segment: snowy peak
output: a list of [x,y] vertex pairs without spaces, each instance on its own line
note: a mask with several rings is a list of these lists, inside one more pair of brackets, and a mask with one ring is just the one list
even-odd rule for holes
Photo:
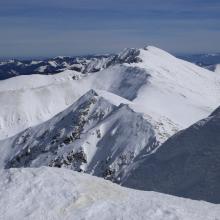
[[139,58],[140,52],[140,50],[135,48],[125,48],[117,57],[118,63],[137,63],[143,61]]
[[142,99],[148,100],[148,105],[145,110],[150,112],[156,112],[160,115],[165,116],[175,123],[178,124],[184,128],[190,125],[194,122],[208,116],[220,103],[220,75],[214,73],[190,63],[179,59],[159,49],[152,47],[148,47],[148,50],[141,50],[140,57],[143,62],[136,64],[141,68],[145,69],[150,75],[148,84],[142,88],[141,92],[135,101],[136,103],[140,103]]
[[108,57],[103,57],[99,59],[92,59],[86,66],[81,69],[81,72],[86,73],[97,72],[101,70],[106,69],[113,66],[120,64],[125,64],[138,63],[142,61],[139,57],[140,53],[140,51],[139,49],[131,48],[132,49],[128,48],[125,49],[117,55],[111,55]]
[[89,173],[119,182],[126,177],[127,173],[140,153],[148,154],[158,146],[154,129],[150,123],[140,114],[135,112],[127,105],[123,104],[116,106],[112,104],[97,94],[94,90],[90,90],[71,106],[48,121],[38,126],[30,128],[12,138],[1,141],[1,145],[5,147],[0,149],[2,157],[0,161],[4,161],[6,168],[17,167],[37,167],[45,165],[55,167],[64,167],[78,171]]
[[148,51],[150,53],[157,55],[161,57],[170,57],[174,58],[174,56],[164,50],[161,49],[154,46],[150,46],[152,45],[148,46],[147,46],[142,49],[141,47],[140,51]]
[[[62,112],[43,124],[26,130],[13,138],[13,146],[18,147],[18,150],[23,149],[20,153],[12,163],[19,164],[21,166],[28,165],[30,161],[34,159],[40,152],[46,153],[47,152],[53,152],[58,149],[62,145],[71,143],[75,140],[79,138],[82,132],[88,130],[101,120],[107,116],[115,107],[98,95],[94,90],[91,90],[83,96],[72,105]],[[35,153],[34,156],[26,153],[30,151],[32,147]],[[27,158],[21,163],[19,158],[24,157]]]
[[95,98],[100,98],[97,96],[99,96],[96,92],[95,90],[91,89],[90,90],[80,97],[75,104],[71,105],[68,109],[69,110],[73,110],[74,108],[74,106],[79,106],[86,102],[92,101],[92,99],[94,103],[95,102],[98,100]]

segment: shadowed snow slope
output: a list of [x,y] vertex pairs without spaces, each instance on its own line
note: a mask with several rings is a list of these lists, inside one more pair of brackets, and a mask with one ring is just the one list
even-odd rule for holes
[[42,167],[34,169],[13,169],[0,171],[1,178],[0,181],[0,213],[1,219],[8,220],[19,219],[30,219],[35,220],[43,219],[47,220],[51,219],[56,220],[56,219],[87,220],[95,220],[99,219],[108,220],[116,219],[151,220],[203,220],[218,220],[220,215],[220,210],[219,206],[200,201],[196,201],[169,196],[154,192],[143,192],[121,187],[110,182],[98,178],[64,169],[50,168]]
[[158,191],[183,197],[188,197],[193,199],[204,200],[215,203],[220,203],[220,185],[219,187],[220,179],[220,107],[207,118],[178,133],[169,139],[153,154],[143,159],[141,163],[132,170],[129,177],[123,184],[126,186],[133,187],[138,189]]
[[135,158],[141,153],[147,154],[157,147],[157,142],[153,126],[140,114],[135,112],[126,105],[122,104],[117,107],[109,102],[92,90],[90,90],[71,106],[45,123],[28,129],[12,138],[0,141],[0,158],[1,166],[6,168],[17,167],[37,167],[45,165],[60,167],[67,167],[74,170],[86,172],[112,180],[122,180],[127,174]]
[[130,101],[129,106],[136,111],[144,113],[146,118],[151,121],[155,128],[158,128],[157,135],[162,142],[181,128],[185,128],[201,118],[206,117],[216,108],[220,100],[220,75],[199,67],[195,65],[176,58],[169,54],[159,49],[152,47],[148,47],[144,49],[128,49],[119,54],[116,61],[111,60],[111,64],[105,66],[105,69],[95,73],[83,74],[69,71],[53,76],[39,76],[37,75],[16,77],[12,79],[6,80],[0,82],[0,100],[1,104],[0,113],[0,139],[12,136],[30,126],[36,125],[49,119],[69,106],[89,89],[96,89],[117,95]]

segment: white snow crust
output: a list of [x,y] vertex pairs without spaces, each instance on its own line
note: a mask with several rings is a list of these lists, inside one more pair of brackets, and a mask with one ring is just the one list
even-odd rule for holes
[[0,213],[1,219],[8,220],[23,220],[27,219],[38,220],[47,220],[51,219],[56,220],[64,219],[79,220],[95,220],[99,219],[106,220],[118,219],[119,220],[126,219],[133,220],[184,220],[219,220],[220,212],[220,206],[205,202],[186,199],[166,195],[154,192],[144,192],[121,187],[108,181],[88,175],[83,174],[64,169],[51,168],[47,167],[43,167],[33,169],[29,168],[23,169],[0,170],[1,177],[0,182]]

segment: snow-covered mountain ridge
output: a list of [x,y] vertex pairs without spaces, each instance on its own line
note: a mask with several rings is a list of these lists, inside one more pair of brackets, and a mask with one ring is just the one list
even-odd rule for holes
[[152,47],[148,47],[144,49],[128,49],[118,55],[118,60],[129,63],[118,64],[112,65],[103,70],[93,73],[83,74],[69,70],[53,76],[42,76],[36,75],[16,77],[8,80],[0,81],[0,100],[2,104],[0,111],[0,138],[2,139],[13,135],[31,126],[44,122],[69,106],[90,89],[102,91],[114,102],[116,95],[113,99],[111,94],[118,95],[117,101],[129,103],[132,109],[138,112],[144,113],[147,119],[154,121],[153,124],[161,130],[158,133],[162,142],[181,128],[185,128],[200,119],[207,116],[218,106],[220,99],[220,76],[188,62],[180,60],[165,52],[157,48]]
[[110,182],[91,176],[63,169],[41,167],[33,169],[19,169],[1,170],[0,189],[0,215],[3,220],[26,219],[30,219],[37,220],[42,219],[91,220],[95,220],[100,218],[104,220],[120,219],[141,220],[171,220],[175,219],[182,220],[218,220],[220,215],[219,205],[216,205],[205,202],[186,199],[170,196],[154,192],[145,192],[124,188]]
[[114,181],[118,180],[122,181],[126,177],[131,166],[134,166],[133,162],[138,155],[148,154],[154,150],[158,145],[153,126],[140,114],[136,113],[127,105],[123,104],[115,106],[92,90],[90,90],[75,103],[64,111],[41,125],[28,129],[12,138],[4,141],[0,141],[0,155],[1,167],[11,168],[12,167],[36,167],[43,166],[66,167],[73,170],[89,173],[98,176]]

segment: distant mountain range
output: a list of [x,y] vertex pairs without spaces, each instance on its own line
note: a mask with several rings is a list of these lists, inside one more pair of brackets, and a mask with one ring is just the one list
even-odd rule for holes
[[216,71],[220,72],[219,70],[220,62],[220,53],[214,53],[212,54],[198,54],[192,55],[178,56],[181,58],[188,61],[196,64],[200,66],[208,69],[212,71]]
[[[120,55],[108,54],[110,55],[92,55],[73,57],[67,57],[61,56],[49,59],[41,60],[19,60],[15,59],[6,61],[0,61],[0,80],[7,79],[16,76],[20,75],[41,74],[48,75],[55,74],[61,72],[65,70],[74,70],[81,73],[96,72],[102,69],[115,64],[120,63],[132,63],[133,61],[131,57],[129,58],[126,56],[125,60],[122,53],[121,58]],[[199,54],[191,55],[177,56],[180,58],[196,64],[200,66],[208,69],[212,71],[219,70],[218,63],[220,66],[220,52],[215,54]],[[134,49],[130,49],[130,54],[138,52]]]
[[30,60],[26,61],[18,60],[14,60],[4,61],[0,62],[0,80],[9,78],[20,75],[41,74],[48,75],[55,74],[61,72],[65,70],[72,70],[83,73],[93,72],[97,72],[104,68],[106,68],[112,65],[122,63],[127,63],[136,62],[139,60],[131,60],[136,56],[132,56],[139,52],[135,49],[128,49],[123,52],[131,54],[128,56],[122,53],[118,55],[92,55],[81,57],[83,56],[77,57],[56,57],[51,59],[41,60]]

